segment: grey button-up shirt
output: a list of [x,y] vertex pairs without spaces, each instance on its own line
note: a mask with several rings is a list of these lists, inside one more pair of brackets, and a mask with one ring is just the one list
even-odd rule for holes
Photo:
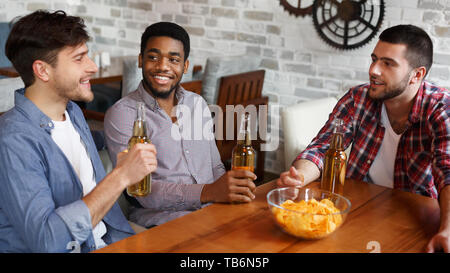
[[160,107],[155,99],[147,93],[141,82],[138,89],[120,100],[107,111],[104,123],[106,142],[111,159],[115,166],[117,154],[127,148],[127,144],[132,134],[133,123],[136,117],[137,102],[144,102],[146,106],[145,113],[147,128],[147,135],[156,147],[158,164],[157,170],[152,174],[152,192],[148,196],[137,199],[144,208],[134,208],[130,214],[130,220],[144,226],[158,225],[193,211],[201,207],[200,196],[204,185],[215,181],[225,173],[225,169],[216,146],[213,132],[211,113],[205,101],[201,96],[185,90],[181,87],[175,92],[179,104],[174,108],[173,115],[177,117],[177,122],[173,123],[171,117]]

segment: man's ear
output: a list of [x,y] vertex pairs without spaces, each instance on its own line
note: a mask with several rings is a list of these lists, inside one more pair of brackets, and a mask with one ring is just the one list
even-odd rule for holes
[[40,60],[37,60],[33,62],[32,67],[35,77],[39,78],[40,80],[44,82],[48,82],[51,76],[51,71],[49,68],[50,65],[49,64],[45,62]]
[[138,59],[138,67],[141,68],[142,68],[142,54],[139,54]]
[[411,80],[411,83],[421,83],[424,78],[427,72],[425,67],[423,66],[416,68],[413,71],[413,76]]
[[183,74],[187,74],[189,66],[189,60],[186,60],[184,63],[184,67]]

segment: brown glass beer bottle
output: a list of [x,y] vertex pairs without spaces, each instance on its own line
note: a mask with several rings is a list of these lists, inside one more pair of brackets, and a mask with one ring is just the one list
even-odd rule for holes
[[232,170],[236,170],[240,169],[247,170],[254,172],[255,156],[255,151],[251,145],[250,122],[250,118],[248,113],[246,113],[239,130],[239,135],[236,146],[232,149]]
[[[135,144],[140,143],[151,143],[146,134],[146,129],[144,109],[144,102],[137,102],[137,116],[133,126],[133,133],[128,143],[128,150],[130,150]],[[142,197],[148,195],[151,191],[151,174],[146,175],[140,182],[128,187],[127,190],[128,195],[135,197]]]
[[347,157],[343,145],[344,129],[343,120],[339,119],[335,119],[333,123],[334,129],[329,149],[327,151],[325,154],[324,165],[321,182],[321,189],[325,190],[342,195],[343,193],[346,171],[346,163]]

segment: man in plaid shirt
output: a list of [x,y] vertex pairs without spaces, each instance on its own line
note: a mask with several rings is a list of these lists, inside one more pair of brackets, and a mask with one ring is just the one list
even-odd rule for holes
[[376,46],[371,55],[372,61],[369,71],[370,83],[351,88],[337,103],[327,122],[310,144],[295,160],[291,169],[281,174],[277,182],[278,186],[301,186],[320,178],[325,153],[329,146],[333,129],[332,123],[336,118],[343,119],[345,128],[344,147],[352,146],[347,165],[347,177],[428,196],[439,200],[441,211],[441,222],[439,231],[430,241],[427,247],[428,253],[441,249],[450,253],[450,123],[450,114],[449,105],[450,99],[448,90],[433,85],[424,80],[432,64],[433,46],[430,37],[420,28],[410,25],[398,25],[382,31]]

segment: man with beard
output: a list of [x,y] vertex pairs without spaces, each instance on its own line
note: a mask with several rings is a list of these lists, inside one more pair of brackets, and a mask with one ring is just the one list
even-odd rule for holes
[[215,143],[210,110],[202,97],[183,88],[180,84],[183,74],[187,72],[189,64],[188,58],[190,49],[189,34],[179,25],[168,22],[160,22],[147,27],[141,38],[141,51],[139,57],[139,65],[142,69],[143,79],[136,90],[120,100],[107,111],[105,118],[105,131],[107,147],[114,164],[115,155],[127,148],[127,144],[132,135],[133,122],[136,117],[136,102],[144,102],[147,127],[147,135],[157,149],[158,168],[152,175],[151,193],[145,197],[131,198],[125,195],[134,206],[130,214],[130,220],[146,227],[158,225],[191,212],[210,202],[249,202],[255,198],[254,194],[256,177],[254,173],[244,170],[234,170],[226,172]]
[[86,43],[89,38],[81,18],[67,15],[62,11],[51,12],[37,11],[22,18],[13,26],[5,47],[6,54],[22,78],[26,87],[15,91],[15,106],[0,117],[0,252],[66,252],[71,250],[89,252],[134,234],[116,201],[124,189],[140,181],[143,177],[156,169],[156,151],[153,145],[137,145],[127,153],[118,154],[117,167],[106,176],[90,132],[81,110],[72,100],[91,102],[93,96],[89,81],[93,74],[97,72],[97,66],[89,59]]
[[449,95],[448,91],[423,80],[432,66],[433,46],[430,37],[420,28],[410,25],[398,25],[385,30],[381,33],[377,44],[371,55],[372,61],[369,71],[370,83],[351,88],[339,101],[332,112],[327,122],[310,144],[295,160],[290,170],[282,173],[277,181],[278,186],[302,186],[319,178],[323,167],[324,155],[330,144],[332,132],[332,121],[337,118],[342,119],[345,125],[344,148],[352,146],[348,161],[346,177],[428,196],[439,200],[441,211],[441,223],[439,231],[431,240],[426,249],[430,252],[441,249],[450,252],[450,185],[450,144]]

